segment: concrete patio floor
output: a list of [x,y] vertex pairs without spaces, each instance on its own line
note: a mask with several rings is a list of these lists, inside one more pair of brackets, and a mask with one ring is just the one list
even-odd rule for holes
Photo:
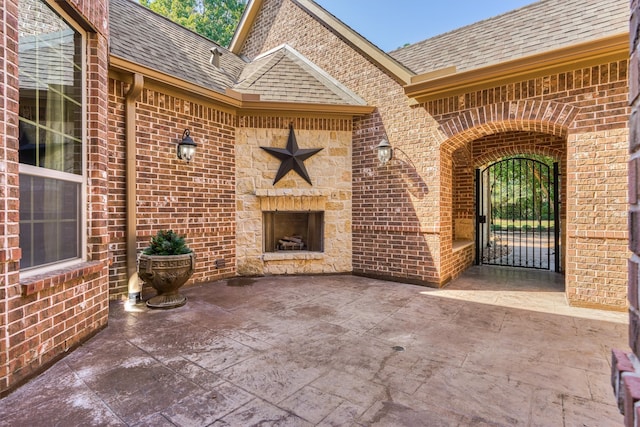
[[624,420],[615,406],[609,378],[611,347],[627,348],[627,314],[567,307],[563,291],[562,277],[551,273],[476,266],[441,290],[350,276],[295,276],[229,280],[184,289],[188,305],[174,310],[149,311],[140,306],[128,307],[122,302],[112,302],[109,326],[71,354],[0,402],[0,426],[86,426],[90,425],[213,426],[374,426],[621,426]]

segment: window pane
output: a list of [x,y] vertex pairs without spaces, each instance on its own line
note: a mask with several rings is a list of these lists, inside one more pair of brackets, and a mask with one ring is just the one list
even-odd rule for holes
[[43,235],[44,237],[44,224],[40,222],[30,224],[32,228],[33,232],[31,244],[28,248],[31,252],[24,253],[24,248],[28,245],[22,246],[22,240],[20,245],[23,249],[23,259],[31,259],[31,264],[27,264],[23,261],[20,268],[24,269],[33,266],[37,266],[46,264],[46,259]]
[[80,257],[80,199],[81,185],[78,183],[21,174],[20,179],[21,208],[20,213],[20,244],[23,254],[21,269]]
[[80,162],[82,151],[82,61],[81,54],[82,36],[77,32],[40,0],[23,0],[25,7],[20,9],[19,22],[19,67],[21,128],[21,148],[25,146],[19,160],[23,163],[78,175],[83,174]]
[[44,145],[39,143],[38,130],[35,124],[21,120],[19,123],[19,159],[20,163],[37,166],[40,158],[44,155]]
[[71,26],[42,0],[20,0],[18,24],[20,101],[19,110],[19,160],[22,165],[30,165],[38,168],[20,167],[20,243],[23,255],[20,268],[38,267],[81,257],[82,216],[81,205],[83,187],[78,176],[82,176],[84,171],[83,146],[83,80],[83,36]]
[[39,165],[46,168],[68,173],[81,174],[81,162],[82,144],[78,142],[66,137],[61,133],[43,128],[41,128],[39,134],[42,141],[41,145],[45,149],[39,148]]

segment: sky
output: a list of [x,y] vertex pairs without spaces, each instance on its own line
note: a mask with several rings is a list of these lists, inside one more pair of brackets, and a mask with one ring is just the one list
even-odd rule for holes
[[414,43],[484,19],[492,17],[535,2],[534,0],[378,0],[314,0],[321,6],[357,32],[386,52],[399,48],[408,43]]

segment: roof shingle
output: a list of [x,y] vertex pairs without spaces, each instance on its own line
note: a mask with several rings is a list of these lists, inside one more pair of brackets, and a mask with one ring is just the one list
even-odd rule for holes
[[[364,101],[325,72],[288,46],[280,47],[259,57],[252,63],[248,63],[240,57],[209,40],[130,0],[110,0],[111,39],[110,50],[112,55],[206,88],[223,92],[228,88],[249,94],[259,94],[262,101],[344,105],[367,105]],[[216,46],[222,54],[218,68],[211,64],[211,50]]]
[[246,67],[240,78],[240,82],[233,88],[240,92],[259,94],[264,101],[299,102],[307,103],[328,104],[367,105],[362,99],[310,62],[299,53],[287,45],[284,45],[258,57]]
[[628,31],[629,2],[625,0],[541,0],[532,4],[408,46],[388,53],[394,58],[415,72],[419,74],[454,66],[458,72],[475,69],[618,34]]
[[[227,88],[232,86],[246,64],[240,57],[221,47],[213,41],[201,36],[130,0],[110,0],[110,50],[113,55],[207,88],[223,92]],[[215,46],[221,50],[220,69],[210,63],[211,51]]]

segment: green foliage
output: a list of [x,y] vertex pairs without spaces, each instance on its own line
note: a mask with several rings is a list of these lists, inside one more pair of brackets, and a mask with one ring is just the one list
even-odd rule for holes
[[177,255],[190,253],[193,251],[186,245],[184,236],[180,236],[172,230],[160,230],[156,235],[151,238],[150,245],[142,251],[146,255]]
[[491,225],[491,231],[519,231],[526,232],[554,230],[554,224],[553,220],[531,220],[509,219],[505,219],[493,218]]
[[524,156],[508,156],[490,167],[491,214],[493,219],[516,220],[547,220],[553,218],[553,200],[555,196],[553,192],[553,159],[545,156],[537,155],[526,155],[527,161],[519,161]]
[[247,0],[140,0],[140,4],[195,32],[216,42],[222,46],[228,46],[244,10]]

